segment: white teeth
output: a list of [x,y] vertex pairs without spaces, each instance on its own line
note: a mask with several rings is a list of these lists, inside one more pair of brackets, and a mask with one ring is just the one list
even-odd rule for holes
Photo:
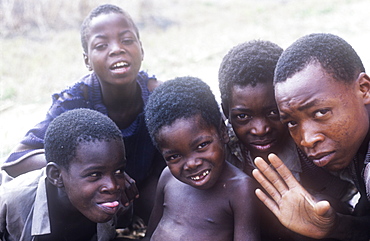
[[209,170],[206,170],[208,171],[204,171],[200,176],[194,176],[190,178],[195,181],[196,181],[203,177],[204,177],[209,174]]
[[127,66],[129,65],[125,62],[119,62],[115,64],[114,63],[113,68],[117,68]]

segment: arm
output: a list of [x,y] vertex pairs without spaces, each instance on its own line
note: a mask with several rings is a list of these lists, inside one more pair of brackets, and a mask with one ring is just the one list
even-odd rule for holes
[[170,177],[171,174],[167,166],[163,171],[159,179],[156,191],[154,206],[150,217],[146,233],[145,240],[149,240],[154,232],[156,228],[162,217],[163,213],[164,192],[165,185]]
[[234,241],[245,240],[251,240],[255,241],[260,240],[260,227],[258,211],[258,205],[256,196],[254,195],[254,191],[257,185],[253,179],[247,177],[233,189],[233,195],[232,206],[234,217]]
[[253,175],[266,191],[270,195],[268,196],[259,189],[256,190],[256,195],[274,214],[284,226],[291,230],[304,236],[318,239],[321,238],[336,238],[342,240],[368,240],[366,226],[369,227],[369,217],[356,217],[337,214],[330,205],[328,201],[318,201],[303,188],[288,169],[276,155],[270,154],[268,158],[271,163],[275,168],[277,173],[265,162],[260,158],[255,158],[255,163],[258,168],[253,171]]

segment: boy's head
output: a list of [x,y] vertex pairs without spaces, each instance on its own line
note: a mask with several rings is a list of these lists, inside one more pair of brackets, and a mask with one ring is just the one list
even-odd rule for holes
[[83,54],[86,67],[90,70],[93,70],[98,77],[101,85],[105,88],[110,88],[113,86],[128,86],[136,81],[137,75],[140,70],[144,54],[141,41],[140,41],[138,29],[129,15],[120,8],[113,5],[106,4],[95,8],[87,17],[83,23],[81,29],[81,39],[84,52]]
[[231,49],[224,57],[219,70],[219,84],[224,114],[229,120],[237,137],[251,153],[252,157],[260,156],[265,157],[272,152],[278,152],[284,143],[284,139],[288,136],[287,130],[280,121],[273,88],[273,77],[276,64],[283,50],[282,48],[272,42],[259,40],[254,40],[240,44]]
[[139,31],[136,25],[129,14],[119,7],[114,5],[109,4],[105,4],[99,6],[92,10],[89,14],[84,20],[81,26],[80,34],[81,36],[81,41],[84,52],[84,53],[88,53],[88,40],[90,32],[90,26],[92,19],[101,15],[113,13],[118,14],[122,14],[126,19],[130,21],[134,29],[138,39],[140,39],[139,32]]
[[167,81],[156,89],[150,97],[146,108],[146,112],[145,116],[148,129],[154,143],[159,149],[164,157],[172,174],[179,180],[200,189],[206,189],[214,185],[220,174],[224,163],[224,144],[228,141],[219,108],[214,96],[208,85],[197,78],[191,77],[183,77]]
[[364,73],[364,68],[359,57],[353,49],[347,42],[335,35],[322,33],[304,36],[291,45],[282,55],[278,62],[274,79],[276,99],[283,123],[288,126],[291,135],[296,143],[308,156],[310,160],[320,167],[324,167],[332,171],[337,171],[343,169],[349,165],[364,140],[369,128],[369,119],[366,105],[370,103],[369,91],[370,87],[370,77]]
[[45,155],[48,162],[47,169],[47,174],[49,182],[60,190],[59,196],[55,198],[62,202],[66,202],[70,204],[82,214],[92,221],[97,222],[105,222],[112,218],[117,211],[120,200],[121,194],[124,190],[124,170],[126,162],[123,139],[120,131],[112,120],[99,112],[87,109],[76,109],[64,113],[54,119],[50,124],[45,135]]

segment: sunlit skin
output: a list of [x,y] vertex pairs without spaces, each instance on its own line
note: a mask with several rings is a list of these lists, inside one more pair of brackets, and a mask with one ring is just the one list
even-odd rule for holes
[[[215,184],[223,170],[225,164],[224,155],[225,157],[223,145],[224,145],[226,136],[221,137],[216,129],[205,126],[199,117],[187,120],[181,119],[176,120],[172,125],[162,127],[159,132],[158,136],[158,140],[162,154],[172,174],[179,180],[196,188],[203,189],[211,188]],[[207,176],[203,174],[208,173]]]
[[228,139],[225,128],[221,128],[219,132],[215,127],[204,124],[199,116],[185,119],[179,119],[169,126],[165,126],[160,129],[157,138],[160,149],[169,167],[164,169],[157,187],[156,200],[148,227],[146,240],[184,240],[259,240],[259,233],[256,208],[257,204],[253,192],[256,186],[254,181],[240,170],[224,160],[224,146]]
[[108,222],[118,212],[118,206],[121,202],[121,196],[125,186],[125,179],[124,170],[126,162],[124,149],[122,141],[113,140],[109,141],[102,141],[84,142],[79,144],[76,150],[76,157],[71,161],[69,169],[60,168],[60,177],[62,182],[62,186],[58,188],[59,199],[64,201],[64,206],[82,214],[90,220],[96,223]]
[[228,108],[228,118],[238,139],[242,142],[246,149],[250,151],[252,158],[259,156],[267,160],[267,155],[272,152],[276,153],[281,149],[284,144],[284,140],[288,137],[288,131],[285,125],[281,123],[275,99],[274,90],[272,83],[259,83],[254,87],[250,85],[244,86],[235,85],[231,90],[231,96]]
[[103,85],[107,85],[112,84],[116,86],[124,84],[135,83],[137,74],[140,69],[143,58],[143,51],[141,43],[136,33],[132,23],[121,14],[113,13],[108,14],[103,14],[96,17],[91,20],[87,44],[88,46],[88,52],[84,54],[85,58],[85,62],[88,67],[94,70]]
[[369,77],[363,73],[360,74],[356,81],[349,84],[336,80],[323,69],[320,64],[315,63],[311,63],[304,69],[286,80],[275,85],[275,94],[281,117],[282,122],[288,127],[291,135],[296,143],[317,166],[324,167],[332,171],[337,171],[345,168],[350,164],[364,139],[368,131],[369,119],[365,105],[369,103]]

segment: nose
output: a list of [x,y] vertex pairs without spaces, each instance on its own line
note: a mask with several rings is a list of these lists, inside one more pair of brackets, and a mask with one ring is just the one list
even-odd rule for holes
[[271,128],[267,121],[263,118],[256,118],[252,120],[251,125],[252,125],[251,132],[254,135],[259,136],[263,136],[267,134],[270,130]]
[[120,186],[118,181],[114,175],[110,176],[107,176],[101,180],[103,180],[103,183],[101,187],[101,192],[109,193],[111,194],[116,192],[121,189],[121,186]]
[[117,42],[110,43],[111,47],[109,55],[111,56],[120,54],[125,53],[125,48],[124,50],[123,44],[119,43],[121,42],[115,41]]
[[202,164],[202,160],[199,158],[194,157],[190,157],[189,159],[188,157],[184,166],[185,171],[186,170],[190,170],[195,169]]
[[324,135],[320,132],[316,131],[313,125],[309,124],[306,124],[305,126],[304,124],[300,130],[301,134],[299,135],[301,136],[300,145],[306,148],[313,148],[320,142],[324,141]]

